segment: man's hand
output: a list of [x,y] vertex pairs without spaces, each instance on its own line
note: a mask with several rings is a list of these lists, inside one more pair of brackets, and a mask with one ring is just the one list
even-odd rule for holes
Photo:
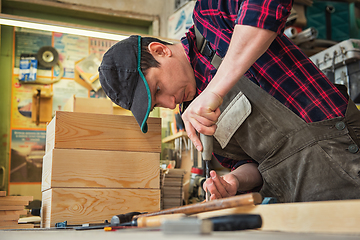
[[217,120],[220,115],[220,111],[219,107],[222,103],[222,98],[214,92],[204,90],[197,98],[195,98],[182,115],[183,122],[188,136],[195,146],[198,151],[202,151],[202,145],[200,140],[196,132],[202,133],[206,135],[212,135],[215,133]]
[[239,185],[239,181],[237,179],[234,175],[230,173],[223,176],[221,176],[217,175],[215,171],[211,171],[210,174],[211,177],[206,180],[203,185],[203,189],[206,191],[207,190],[211,193],[210,200],[211,200],[229,197],[235,195],[237,191]]

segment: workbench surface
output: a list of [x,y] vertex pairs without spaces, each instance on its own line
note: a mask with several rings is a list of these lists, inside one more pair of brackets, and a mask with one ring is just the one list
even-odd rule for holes
[[267,240],[296,240],[304,239],[308,240],[312,239],[317,240],[347,240],[360,239],[360,235],[334,234],[295,233],[283,232],[258,231],[256,230],[239,231],[227,232],[214,232],[209,235],[195,235],[191,234],[171,235],[165,235],[160,231],[151,231],[131,229],[121,230],[110,232],[106,232],[103,230],[84,230],[80,231],[74,230],[61,230],[53,229],[55,230],[43,229],[32,229],[30,230],[0,230],[0,239],[5,240],[20,240],[24,239],[29,240],[70,240],[74,239],[79,240],[103,240],[101,239],[112,240],[126,239],[133,240],[167,240],[171,239],[176,240],[184,239],[189,240],[207,239],[224,240],[236,239],[239,240],[243,239],[260,240],[266,239]]

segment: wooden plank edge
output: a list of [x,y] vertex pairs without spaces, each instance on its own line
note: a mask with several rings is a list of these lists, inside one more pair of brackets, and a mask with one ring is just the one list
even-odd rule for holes
[[320,233],[353,234],[360,234],[360,227],[359,229],[360,222],[360,200],[341,200],[337,201],[327,201],[309,202],[297,203],[269,204],[238,207],[196,214],[192,215],[201,219],[218,216],[221,216],[235,214],[260,214],[263,221],[263,225],[261,230],[270,231],[295,232],[300,233]]

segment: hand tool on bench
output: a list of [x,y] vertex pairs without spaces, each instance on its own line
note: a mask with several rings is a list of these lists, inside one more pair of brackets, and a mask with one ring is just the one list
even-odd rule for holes
[[105,229],[107,231],[109,231],[115,229],[121,229],[124,227],[138,227],[142,228],[147,227],[157,227],[161,226],[162,222],[166,220],[170,220],[179,219],[187,216],[183,213],[177,213],[175,214],[160,215],[154,216],[144,217],[140,216],[136,218],[129,222],[127,222],[120,224],[112,224]]
[[[143,213],[139,212],[128,212],[130,213],[116,215],[111,218],[111,225],[121,224],[129,222],[131,222],[133,217],[136,215],[144,214],[144,211]],[[145,213],[147,213],[146,211]]]
[[[74,228],[77,230],[82,230],[97,229],[106,227],[117,228],[121,228],[133,226],[136,227],[147,227],[160,226],[160,222],[167,218],[176,219],[180,218],[187,215],[230,208],[243,206],[247,206],[259,204],[262,202],[262,196],[258,193],[249,193],[247,194],[239,195],[221,199],[217,199],[212,201],[206,202],[187,205],[184,206],[166,209],[160,211],[140,214],[135,216],[138,212],[132,212],[125,214],[120,215],[116,215],[115,220],[111,224],[105,225],[89,226],[85,226]],[[130,220],[131,216],[133,216],[131,221],[126,222],[119,224],[115,223],[115,221],[125,221],[124,219]]]
[[[213,149],[213,137],[208,135],[205,135],[200,133],[200,140],[202,144],[203,148],[203,150],[201,154],[202,156],[202,158],[205,164],[206,181],[210,176],[209,162],[211,161]],[[208,190],[206,190],[206,201],[210,201],[210,194]]]
[[195,217],[190,217],[182,218],[178,219],[164,220],[161,226],[161,228],[164,234],[208,234],[214,231],[233,231],[249,229],[256,229],[262,227],[262,219],[260,215],[256,214],[233,214],[231,215],[227,215],[208,218],[202,219]]
[[187,215],[223,209],[244,206],[260,204],[262,201],[262,196],[258,193],[248,193],[243,195],[232,196],[227,198],[217,199],[212,201],[192,204],[171,208],[149,213],[137,215],[134,216],[133,219],[140,217],[153,216],[166,214],[183,213]]
[[145,217],[140,217],[134,220],[130,223],[121,224],[117,226],[111,226],[103,228],[106,231],[113,231],[125,229],[133,229],[133,227],[138,227],[147,230],[161,230],[165,234],[208,234],[214,231],[235,231],[240,230],[261,228],[262,224],[261,216],[257,214],[234,214],[201,219],[194,216],[187,217],[185,214],[168,214],[164,215]]

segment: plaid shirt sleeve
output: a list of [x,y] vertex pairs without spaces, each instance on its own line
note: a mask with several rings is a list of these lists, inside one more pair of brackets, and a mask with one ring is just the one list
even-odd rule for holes
[[213,153],[213,155],[215,158],[223,167],[231,169],[231,171],[235,170],[235,169],[244,164],[249,163],[253,163],[258,164],[257,162],[250,158],[245,160],[234,160],[230,158],[224,157],[220,155]]
[[293,0],[244,0],[241,4],[239,12],[235,22],[236,24],[247,25],[270,30],[275,32],[279,34],[283,33],[286,21],[291,11]]

